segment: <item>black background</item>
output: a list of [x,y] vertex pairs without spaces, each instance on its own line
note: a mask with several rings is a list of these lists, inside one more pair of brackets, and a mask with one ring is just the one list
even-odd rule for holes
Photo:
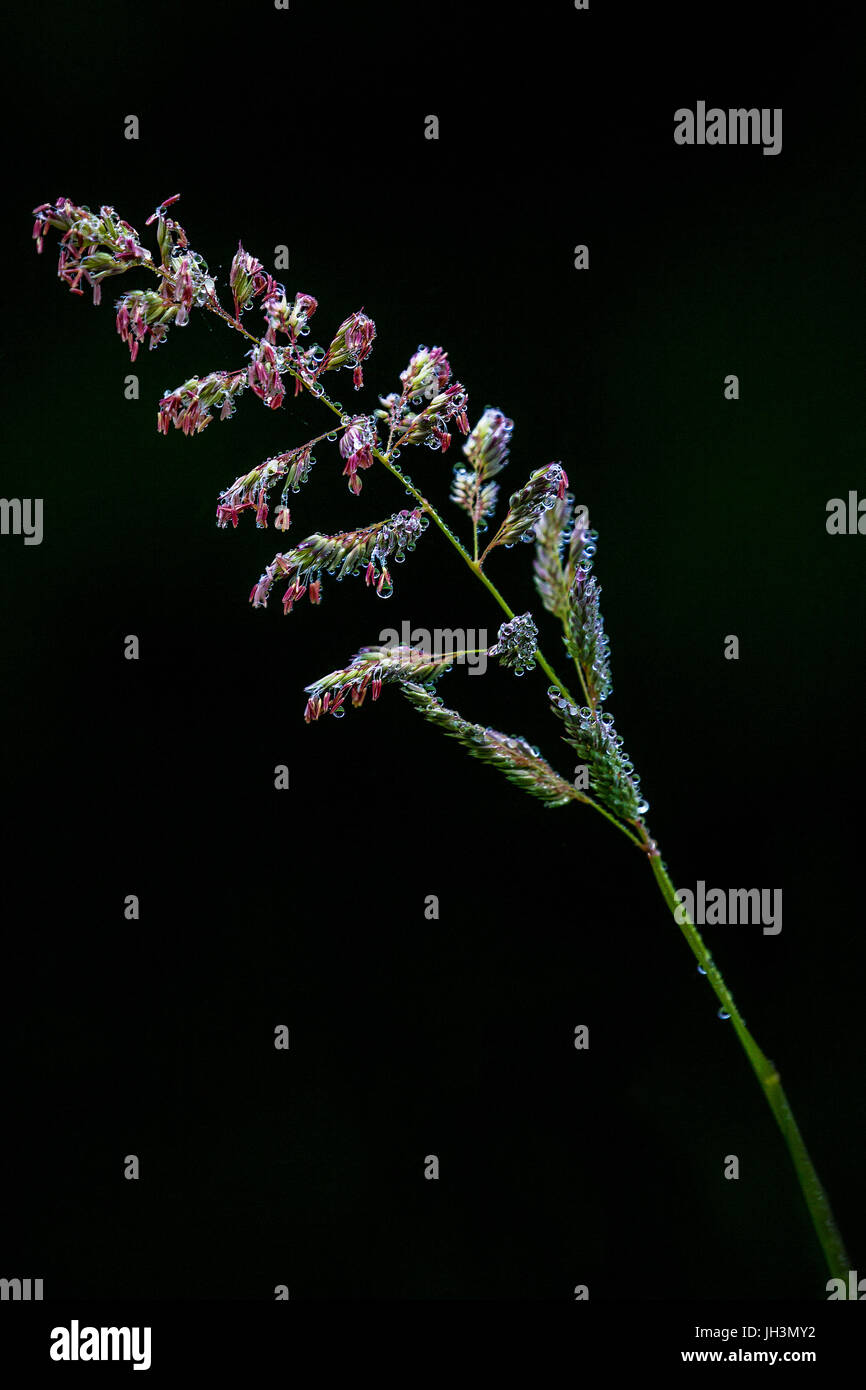
[[[709,927],[704,934],[759,1044],[775,1060],[853,1259],[864,1261],[862,851],[864,538],[826,535],[826,500],[862,487],[862,110],[843,61],[850,38],[827,11],[817,34],[778,7],[730,6],[716,18],[658,8],[474,10],[303,5],[290,10],[50,7],[17,18],[10,42],[15,169],[6,179],[3,496],[44,497],[44,544],[2,538],[6,906],[4,1274],[44,1278],[50,1298],[267,1299],[285,1282],[293,1299],[567,1299],[584,1283],[592,1300],[823,1299],[827,1274],[787,1153],[747,1062],[659,896],[644,858],[590,811],[546,811],[417,718],[393,690],[339,722],[303,723],[304,686],[392,626],[498,628],[498,609],[431,527],[385,604],[360,583],[327,584],[322,608],[251,610],[248,591],[274,553],[307,534],[377,520],[407,503],[388,475],[368,472],[360,499],[347,494],[336,446],[322,447],[288,533],[214,526],[217,493],[259,461],[326,428],[325,412],[306,396],[271,413],[249,394],[234,419],[194,438],[156,435],[156,400],[190,375],[242,364],[242,339],[202,313],[133,366],[114,331],[111,282],[96,309],[55,280],[56,236],[35,256],[28,212],[48,199],[112,205],[138,228],[166,196],[224,290],[237,239],[270,267],[275,244],[290,246],[286,287],[318,296],[317,342],[361,305],[379,326],[362,393],[344,372],[331,394],[362,410],[393,388],[417,343],[442,344],[469,393],[472,422],[491,403],[516,421],[506,494],[542,463],[560,459],[600,535],[597,563],[613,657],[613,709],[651,807],[648,819],[677,885],[782,887],[783,933]],[[465,715],[535,741],[567,777],[574,760],[546,713],[546,677],[455,669],[440,692]],[[784,108],[783,152],[674,146],[673,111],[697,103]],[[489,568],[517,611],[538,610],[527,547],[496,555]],[[453,450],[403,460],[416,482],[446,509]],[[123,921],[125,894],[140,894],[141,921]],[[542,645],[565,674],[552,619]],[[273,791],[274,764],[290,766],[291,791]],[[125,634],[140,636],[141,661],[123,660]],[[575,244],[589,244],[590,271],[573,270]],[[723,1180],[726,1154],[740,1155],[741,1180]],[[272,1048],[277,1023],[291,1028],[289,1053]],[[127,1153],[140,1156],[141,1180],[123,1180]],[[422,138],[427,113],[440,116],[439,142]],[[590,1026],[590,1051],[571,1045],[577,1023]],[[123,399],[127,372],[139,375],[140,401]],[[127,113],[139,115],[140,141],[122,138]],[[423,918],[428,893],[440,896],[440,921]],[[740,636],[740,661],[722,657],[729,633]],[[729,372],[740,376],[740,401],[722,395]],[[422,1177],[428,1153],[441,1161],[439,1182]]]

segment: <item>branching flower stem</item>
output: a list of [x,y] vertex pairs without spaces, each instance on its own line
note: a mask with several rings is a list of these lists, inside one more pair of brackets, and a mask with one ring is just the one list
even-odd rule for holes
[[[497,588],[482,569],[481,562],[471,556],[431,502],[408,480],[390,455],[390,450],[383,452],[373,445],[370,452],[416,500],[460,555],[464,562],[489,591],[509,619],[516,615]],[[225,311],[214,296],[205,306],[256,345],[260,345],[261,340],[244,328],[238,321]],[[536,654],[537,662],[553,684],[557,686],[571,703],[576,702],[567,687],[546,659],[539,649]],[[314,398],[326,406],[339,417],[345,412],[322,390],[321,394],[315,394]],[[308,390],[308,384],[302,375],[286,364],[285,370]],[[642,843],[629,833],[629,838],[638,844]]]
[[[779,1073],[753,1039],[721,974],[696,927],[680,903],[656,842],[651,838],[642,813],[631,819],[626,811],[619,817],[575,786],[569,798],[593,807],[647,856],[659,890],[720,1003],[720,1017],[729,1018],[785,1140],[827,1264],[834,1278],[846,1280],[851,1266],[825,1192],[808,1153],[781,1084]],[[482,567],[492,544],[478,557],[478,517],[473,513],[473,554],[469,553],[434,506],[402,472],[393,457],[407,436],[406,432],[393,443],[396,431],[393,419],[384,451],[371,442],[368,451],[419,504],[511,621],[516,615]],[[239,319],[251,288],[238,292],[238,283],[262,269],[248,258],[234,287],[235,315],[221,306],[212,283],[202,304],[264,353],[265,342],[245,328]],[[163,247],[163,264],[155,264],[150,254],[133,240],[138,235],[125,223],[114,223],[113,234],[123,246],[121,271],[133,267],[150,270],[165,282],[171,274]],[[343,421],[344,411],[317,383],[314,391],[308,378],[284,359],[279,366]],[[578,705],[539,648],[533,657],[570,707]],[[599,694],[590,689],[579,659],[574,658],[585,703],[595,720]],[[61,261],[63,278],[77,294],[82,269]],[[193,294],[188,265],[186,286],[189,296],[182,305],[185,315]],[[36,249],[41,250],[44,219],[33,232],[41,235]],[[91,280],[97,298],[101,268]],[[177,200],[176,196],[168,200],[149,222]],[[141,323],[136,323],[137,337],[141,340]],[[172,311],[179,298],[175,289]],[[576,707],[567,717],[578,716]],[[610,738],[606,725],[602,737]],[[187,321],[178,315],[178,324]]]

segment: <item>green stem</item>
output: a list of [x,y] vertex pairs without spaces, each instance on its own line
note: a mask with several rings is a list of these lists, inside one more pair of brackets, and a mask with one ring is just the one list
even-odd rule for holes
[[747,1028],[727,985],[707,949],[697,928],[676,898],[675,890],[656,847],[648,855],[654,875],[665,900],[724,1010],[728,1015],[783,1135],[794,1165],[803,1195],[832,1276],[847,1279],[850,1263],[827,1197],[804,1143],[775,1066],[764,1054]]
[[[484,585],[509,619],[516,615],[498,589],[481,567],[480,562],[473,559],[432,504],[406,478],[392,460],[374,448],[372,453],[379,460],[419,503],[457,551],[467,566]],[[576,703],[573,696],[538,648],[535,654],[536,660],[550,680],[572,704]]]

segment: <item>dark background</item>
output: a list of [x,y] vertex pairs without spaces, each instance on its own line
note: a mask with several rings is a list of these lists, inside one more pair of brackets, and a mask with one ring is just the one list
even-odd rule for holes
[[[112,205],[140,231],[157,202],[180,191],[177,215],[224,289],[238,239],[270,268],[276,243],[290,246],[286,287],[318,296],[317,342],[361,305],[379,326],[362,393],[344,372],[331,394],[370,410],[421,343],[444,345],[476,417],[491,403],[516,421],[505,495],[534,468],[558,458],[600,534],[597,564],[613,658],[613,709],[651,807],[648,819],[677,885],[782,887],[783,933],[709,927],[704,934],[759,1043],[777,1065],[853,1259],[864,1264],[862,862],[864,538],[826,535],[826,501],[863,485],[861,108],[843,64],[850,38],[827,10],[816,34],[779,7],[730,6],[716,19],[674,10],[477,9],[402,10],[293,4],[285,15],[262,3],[231,11],[46,6],[16,19],[10,41],[15,170],[6,177],[3,496],[44,497],[44,544],[2,538],[6,911],[4,1274],[45,1278],[46,1296],[266,1300],[284,1282],[295,1299],[570,1299],[577,1283],[594,1299],[823,1299],[827,1274],[785,1147],[743,1054],[658,894],[644,858],[590,811],[544,809],[426,725],[392,691],[341,721],[303,724],[304,686],[394,625],[498,628],[499,610],[431,527],[385,605],[360,583],[327,584],[322,608],[251,610],[248,591],[274,553],[304,536],[380,519],[406,503],[390,477],[371,470],[359,500],[347,494],[335,445],[322,448],[286,538],[243,515],[237,531],[215,528],[216,495],[243,471],[325,428],[325,412],[306,396],[270,413],[249,393],[234,419],[192,439],[156,434],[158,396],[193,374],[242,364],[242,340],[202,312],[133,366],[114,331],[111,281],[97,310],[55,280],[56,234],[34,255],[29,209],[49,199]],[[568,777],[575,759],[546,713],[545,676],[456,670],[440,692],[466,716],[530,738]],[[673,110],[697,103],[784,108],[783,153],[673,145]],[[539,612],[526,547],[494,556],[489,570],[516,610]],[[459,438],[445,457],[421,449],[408,471],[444,510]],[[542,644],[563,675],[567,664],[551,619]],[[291,791],[273,791],[274,764],[289,764]],[[140,894],[141,921],[123,921],[125,894]],[[125,634],[140,636],[141,661],[122,659]],[[123,1180],[125,1154],[140,1156],[141,1181]],[[575,244],[590,245],[590,271],[573,270]],[[273,1051],[276,1024],[290,1026],[291,1051]],[[740,1181],[722,1179],[726,1154],[740,1155]],[[427,1153],[440,1156],[440,1182],[422,1178]],[[590,1026],[590,1051],[573,1050],[576,1024]],[[439,142],[422,138],[427,113],[440,116]],[[122,138],[128,112],[142,122],[137,144]],[[139,375],[140,401],[123,399],[127,372]],[[728,633],[740,636],[740,661],[722,657]],[[734,372],[742,398],[724,401],[723,378]],[[424,921],[428,893],[440,896],[440,921]]]

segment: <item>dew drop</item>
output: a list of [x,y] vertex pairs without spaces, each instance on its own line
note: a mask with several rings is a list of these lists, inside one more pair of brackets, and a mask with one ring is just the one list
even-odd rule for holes
[[722,1020],[726,1020],[730,1019],[731,1015],[727,1011],[722,1008],[720,1008],[717,1013],[717,1017]]
[[707,973],[704,967],[699,964],[697,968],[698,973],[705,976]]
[[335,442],[338,436],[336,431],[332,431],[327,434],[327,439],[331,442]]
[[393,593],[393,584],[387,583],[380,589],[382,590],[377,589],[377,593],[380,598],[386,599],[391,597]]
[[333,718],[338,719],[344,717],[345,713],[345,709],[341,706],[333,710],[332,713]]

